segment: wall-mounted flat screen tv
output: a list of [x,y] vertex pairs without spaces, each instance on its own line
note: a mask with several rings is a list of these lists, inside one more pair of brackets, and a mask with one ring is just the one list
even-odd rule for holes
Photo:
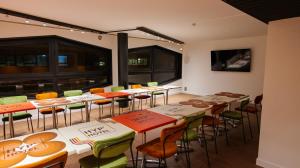
[[58,58],[58,65],[61,66],[68,66],[68,57],[64,55],[59,55]]
[[246,72],[250,72],[251,64],[251,49],[235,49],[231,50],[217,50],[211,51],[211,70],[214,71],[227,71]]

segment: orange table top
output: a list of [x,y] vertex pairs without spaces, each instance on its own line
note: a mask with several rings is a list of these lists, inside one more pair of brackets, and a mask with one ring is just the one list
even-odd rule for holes
[[32,103],[28,102],[23,102],[21,103],[10,104],[4,105],[0,105],[0,114],[11,113],[21,111],[36,109],[36,108]]
[[175,123],[177,120],[177,119],[164,115],[146,110],[142,110],[140,111],[131,112],[129,113],[120,115],[112,118],[114,120],[136,131],[140,133],[148,131],[171,123]]
[[102,93],[94,93],[97,95],[102,96],[106,98],[112,98],[125,96],[129,96],[130,94],[122,92],[106,92]]

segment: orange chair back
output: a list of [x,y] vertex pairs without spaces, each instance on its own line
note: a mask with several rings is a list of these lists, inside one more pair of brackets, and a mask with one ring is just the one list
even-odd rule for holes
[[44,93],[36,94],[36,99],[39,100],[46,99],[57,98],[58,97],[58,93],[56,92],[46,92],[48,93]]
[[162,141],[160,142],[167,143],[165,142],[170,143],[177,143],[175,142],[181,139],[183,135],[185,130],[186,130],[187,125],[186,121],[182,121],[182,122],[178,124],[171,127],[166,128],[161,131],[160,139]]
[[18,168],[46,168],[44,167],[51,168],[64,168],[67,160],[68,154],[68,152],[64,151],[62,152],[60,152],[50,157],[40,161],[31,163],[26,165],[17,167]]
[[105,93],[104,88],[92,88],[88,91],[91,91],[89,92],[93,94],[98,93],[104,93],[104,91]]
[[136,85],[131,85],[132,90],[133,89],[137,89],[142,88],[142,85],[140,84],[134,84]]

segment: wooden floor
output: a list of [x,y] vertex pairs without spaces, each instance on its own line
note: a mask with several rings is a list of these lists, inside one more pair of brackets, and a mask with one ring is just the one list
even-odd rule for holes
[[[254,164],[256,160],[258,151],[258,134],[255,119],[252,115],[251,122],[253,128],[254,136],[252,140],[250,137],[249,129],[246,129],[247,141],[245,145],[242,139],[241,127],[231,128],[229,132],[229,139],[230,145],[226,145],[225,135],[220,135],[217,140],[218,146],[218,154],[215,153],[214,142],[208,139],[208,144],[209,156],[212,168],[255,168],[259,167]],[[204,149],[201,144],[197,142],[193,142],[191,146],[194,150],[190,155],[192,168],[208,168],[207,161]],[[186,167],[186,162],[184,154],[180,154],[176,162],[173,156],[167,160],[168,167],[175,168],[181,168]],[[78,160],[83,157],[92,153],[86,153],[81,155],[73,155],[69,157],[67,163],[66,167],[71,168],[75,168],[79,167]],[[29,133],[27,129],[27,125],[25,121],[15,123],[15,132],[16,136],[23,135]],[[194,97],[193,95],[183,94],[177,94],[169,97],[169,103],[176,103],[180,101],[186,100]],[[160,131],[163,128],[161,128],[147,132],[147,140],[150,140],[159,136]],[[75,124],[81,122],[81,117],[80,113],[72,113],[72,122]],[[96,120],[98,117],[98,112],[96,109],[91,112],[91,120]],[[42,121],[40,124],[40,128],[37,129],[37,120],[33,121],[35,132],[42,131]],[[52,123],[52,119],[47,117],[46,125],[47,129],[51,129]],[[64,127],[63,116],[59,116],[59,127]],[[141,137],[139,134],[136,138],[134,145],[141,144]],[[104,112],[105,116],[109,114],[109,108],[105,108]],[[162,104],[162,99],[158,99],[157,104]],[[3,139],[3,134],[1,130],[1,139]],[[149,167],[155,167],[155,165],[149,165]],[[68,116],[67,118],[67,123],[69,123]],[[116,112],[119,110],[116,108]],[[7,134],[9,131],[7,129]],[[137,102],[136,105],[137,108]],[[2,125],[1,128],[2,131]],[[135,150],[134,153],[135,156]]]

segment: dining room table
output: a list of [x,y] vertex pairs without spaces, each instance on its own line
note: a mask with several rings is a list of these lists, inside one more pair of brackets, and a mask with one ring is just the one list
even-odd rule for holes
[[58,129],[58,131],[67,141],[71,143],[72,148],[76,151],[77,154],[81,154],[92,150],[93,149],[93,145],[95,141],[103,140],[113,138],[111,137],[116,137],[133,132],[133,130],[109,118],[105,119],[103,119],[99,121],[93,121],[85,123],[78,124],[67,127],[61,128]]
[[[22,103],[18,103],[10,104],[0,105],[0,114],[7,114],[9,118],[9,124],[10,136],[13,137],[14,137],[14,128],[13,117],[13,113],[15,113],[30,110],[36,109],[36,107],[30,102],[20,102]],[[4,124],[3,126],[5,126]]]
[[72,155],[75,154],[75,150],[72,146],[72,144],[67,141],[55,128],[51,130],[45,131],[37,133],[30,134],[9,139],[0,141],[0,168],[15,167],[30,167],[34,164],[40,162],[58,154],[61,152],[68,152],[68,155]]

